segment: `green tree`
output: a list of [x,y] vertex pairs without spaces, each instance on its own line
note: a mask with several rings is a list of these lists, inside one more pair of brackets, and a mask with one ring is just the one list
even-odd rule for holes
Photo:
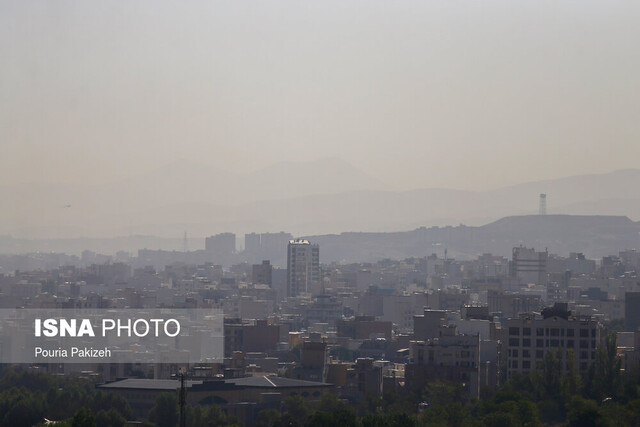
[[2,412],[3,416],[0,425],[20,427],[22,426],[29,427],[43,420],[43,412],[41,402],[30,394],[20,392],[18,396],[9,396],[9,398],[14,398],[13,402],[8,405],[5,404],[1,406],[8,407],[7,412]]
[[362,417],[361,423],[363,427],[408,427],[415,426],[416,424],[415,418],[405,413],[385,413],[380,411],[374,414],[370,414],[363,418]]
[[293,419],[297,420],[301,423],[304,423],[309,416],[310,412],[309,408],[305,399],[298,395],[295,395],[286,397],[282,402],[283,406],[285,412],[290,415]]
[[107,410],[101,410],[96,413],[95,421],[98,426],[103,427],[123,427],[126,423],[127,419],[123,417],[121,413],[112,407],[111,409]]
[[460,402],[455,402],[442,405],[438,405],[429,407],[417,416],[416,425],[421,426],[440,426],[465,427],[474,425],[474,420],[470,412],[470,406],[468,405],[463,406]]
[[332,412],[316,411],[305,424],[305,426],[312,427],[357,427],[358,421],[354,411],[347,408],[342,408]]
[[328,412],[332,412],[348,408],[348,405],[337,397],[334,393],[324,393],[321,397],[316,409],[319,411]]
[[277,410],[273,409],[266,409],[259,412],[257,417],[256,424],[257,427],[273,427],[281,423],[281,414]]
[[567,423],[568,427],[597,427],[603,425],[598,407],[595,401],[591,400],[587,400],[579,396],[574,396],[570,401],[568,405],[567,418]]
[[71,423],[72,427],[97,427],[96,420],[93,413],[90,409],[81,408],[74,416]]
[[582,381],[580,376],[576,368],[575,359],[575,354],[572,348],[567,353],[567,360],[568,368],[567,373],[563,382],[563,387],[567,400],[572,396],[579,394],[581,391],[582,385]]
[[206,420],[206,422],[202,424],[197,424],[204,426],[225,426],[230,424],[230,421],[227,416],[218,405],[208,405],[203,411],[203,415]]
[[178,400],[176,394],[177,393],[162,393],[156,398],[154,406],[150,413],[149,419],[154,422],[155,422],[158,427],[175,427],[179,420]]
[[423,399],[431,405],[445,405],[458,402],[464,402],[466,399],[466,394],[461,384],[441,381],[434,381],[427,384],[423,394]]
[[561,357],[556,351],[548,350],[544,356],[543,363],[543,370],[542,377],[545,396],[550,397],[555,397],[559,395],[561,391],[561,382],[562,374]]
[[123,396],[109,392],[104,392],[99,390],[95,393],[91,407],[93,411],[97,413],[101,410],[107,411],[113,409],[120,413],[126,420],[132,416],[132,411],[127,401]]
[[590,396],[600,401],[606,398],[616,398],[620,394],[621,388],[621,360],[617,355],[616,333],[609,333],[606,337],[604,346],[597,346],[595,360],[590,370]]

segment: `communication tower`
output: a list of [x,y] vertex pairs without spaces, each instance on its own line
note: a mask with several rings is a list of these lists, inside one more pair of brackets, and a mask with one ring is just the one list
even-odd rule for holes
[[542,193],[539,196],[539,215],[546,215],[547,211],[546,206],[546,194]]

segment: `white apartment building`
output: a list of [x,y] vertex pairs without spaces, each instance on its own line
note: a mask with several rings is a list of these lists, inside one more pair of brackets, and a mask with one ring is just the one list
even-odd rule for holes
[[312,244],[308,241],[298,239],[289,241],[287,253],[287,297],[294,297],[305,293],[309,293],[312,289],[312,285],[320,282],[319,246],[316,244]]

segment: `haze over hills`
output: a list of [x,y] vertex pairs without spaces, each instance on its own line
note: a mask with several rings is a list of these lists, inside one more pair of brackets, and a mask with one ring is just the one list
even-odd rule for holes
[[489,191],[471,191],[429,188],[402,191],[391,189],[379,180],[336,158],[311,162],[299,163],[286,162],[269,165],[254,172],[239,174],[183,160],[161,167],[150,173],[128,178],[120,182],[100,185],[84,185],[81,181],[70,186],[38,183],[0,187],[0,200],[4,201],[0,214],[0,233],[19,237],[44,238],[149,235],[178,238],[186,231],[192,236],[204,236],[226,231],[238,233],[287,230],[297,236],[359,231],[387,232],[436,225],[482,225],[506,216],[537,213],[539,193],[547,193],[548,213],[579,215],[623,215],[635,220],[640,219],[640,169],[630,169],[601,174],[585,175],[521,184]]
[[483,253],[489,253],[509,257],[513,247],[523,245],[565,256],[572,252],[582,252],[589,258],[596,259],[608,255],[617,254],[620,250],[640,248],[640,224],[622,216],[531,215],[506,217],[486,225],[477,227],[469,226],[420,228],[411,231],[390,233],[343,233],[336,235],[308,236],[308,239],[319,244],[322,249],[322,262],[347,262],[374,261],[385,258],[398,259],[409,257],[424,257],[434,253],[442,257],[446,248],[449,257],[460,259],[472,259]]
[[[345,232],[338,234],[310,235],[304,237],[321,246],[321,262],[371,262],[386,258],[397,259],[428,256],[434,253],[442,257],[446,248],[449,257],[460,259],[472,259],[485,252],[509,257],[513,247],[521,245],[543,250],[548,249],[550,253],[566,256],[571,252],[583,252],[588,258],[596,259],[617,253],[623,249],[640,249],[640,223],[623,216],[535,215],[506,217],[494,222],[478,227],[471,226],[421,227],[410,231],[388,232]],[[102,239],[92,238],[30,240],[0,237],[0,253],[59,252],[77,255],[86,249],[101,253],[112,254],[119,250],[124,250],[135,254],[139,248],[183,251],[183,241],[179,238],[163,238],[152,236],[136,236]],[[204,238],[190,238],[189,250],[203,249]],[[243,261],[241,253],[236,261]]]

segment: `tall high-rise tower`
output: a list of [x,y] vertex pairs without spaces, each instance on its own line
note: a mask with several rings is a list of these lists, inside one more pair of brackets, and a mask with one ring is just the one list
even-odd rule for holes
[[320,281],[319,246],[316,244],[312,244],[306,240],[290,240],[288,244],[287,255],[287,297],[294,297],[311,291],[311,285]]
[[539,196],[539,215],[546,215],[547,211],[546,206],[546,195],[545,193],[541,193]]

